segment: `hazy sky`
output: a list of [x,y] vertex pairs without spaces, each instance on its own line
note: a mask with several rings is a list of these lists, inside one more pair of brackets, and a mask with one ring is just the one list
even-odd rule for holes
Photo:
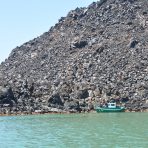
[[7,58],[13,48],[22,44],[36,37],[49,30],[51,26],[58,22],[58,19],[63,16],[66,16],[69,11],[78,7],[88,6],[90,4],[94,1],[98,1],[96,0],[0,0],[0,62],[4,61],[5,58]]

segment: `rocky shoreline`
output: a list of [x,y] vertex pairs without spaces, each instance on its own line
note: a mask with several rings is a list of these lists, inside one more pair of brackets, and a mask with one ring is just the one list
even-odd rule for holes
[[15,113],[44,113],[53,112],[59,110],[65,112],[84,112],[87,110],[94,110],[95,106],[108,102],[113,99],[119,104],[123,106],[128,110],[134,112],[146,110],[148,109],[148,8],[148,0],[100,0],[102,1],[95,2],[84,8],[77,8],[69,12],[67,16],[60,19],[58,23],[47,32],[40,36],[12,50],[11,54],[5,61],[0,64],[0,114]]
[[[88,113],[86,114],[93,113],[99,114],[94,110],[90,110],[92,111],[80,112],[75,112],[71,111],[67,112],[61,111],[62,112],[59,111],[55,112],[51,112],[41,113],[43,112],[39,113],[34,112],[30,113],[9,113],[3,114],[5,113],[1,114],[0,113],[0,117],[5,116],[19,116],[34,115],[45,115],[50,114],[48,115],[53,114],[62,114],[60,115],[65,114],[84,114]],[[148,112],[148,108],[147,110],[135,111],[131,111],[127,110],[126,109],[124,113],[130,113],[128,112],[132,113],[139,112],[143,113]]]
[[[6,108],[8,109],[5,109],[5,112],[1,112],[0,115],[1,116],[16,116],[31,115],[37,115],[52,114],[80,114],[91,113],[95,113],[99,114],[95,111],[97,110],[88,110],[81,112],[77,112],[76,110],[72,110],[68,111],[59,110],[56,108],[52,109],[51,111],[45,112],[40,110],[33,112],[26,112],[28,111],[24,112],[11,112],[10,109]],[[127,110],[127,108],[124,113],[126,113],[131,112],[129,113],[142,112],[140,113],[144,112],[148,112],[148,109],[140,110],[133,110],[135,111],[131,110]]]

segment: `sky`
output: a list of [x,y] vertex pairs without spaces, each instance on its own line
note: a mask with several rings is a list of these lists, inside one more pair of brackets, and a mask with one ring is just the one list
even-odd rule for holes
[[12,50],[13,49],[18,46],[19,46],[28,41],[39,36],[50,29],[50,27],[55,25],[62,16],[66,16],[69,11],[74,9],[78,7],[83,7],[87,6],[93,2],[98,0],[0,0],[0,63],[6,59],[9,55]]

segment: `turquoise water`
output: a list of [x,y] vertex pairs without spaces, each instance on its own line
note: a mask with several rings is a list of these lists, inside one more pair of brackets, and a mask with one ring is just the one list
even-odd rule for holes
[[40,115],[20,116],[0,117],[0,148],[12,148],[10,147],[17,148],[148,148],[148,113],[93,113],[91,114],[56,114]]

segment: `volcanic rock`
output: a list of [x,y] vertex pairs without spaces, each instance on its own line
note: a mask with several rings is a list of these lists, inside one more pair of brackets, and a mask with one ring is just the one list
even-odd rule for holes
[[[138,111],[142,109],[147,109],[148,91],[148,0],[102,0],[93,3],[86,8],[77,8],[69,12],[67,16],[60,19],[58,23],[47,32],[40,36],[12,50],[10,55],[0,66],[0,97],[1,113],[14,112],[12,113],[31,112],[41,112],[53,110],[60,110],[79,111],[89,108],[91,109],[102,101],[108,101],[113,98],[130,110]],[[92,100],[91,102],[87,100]]]

